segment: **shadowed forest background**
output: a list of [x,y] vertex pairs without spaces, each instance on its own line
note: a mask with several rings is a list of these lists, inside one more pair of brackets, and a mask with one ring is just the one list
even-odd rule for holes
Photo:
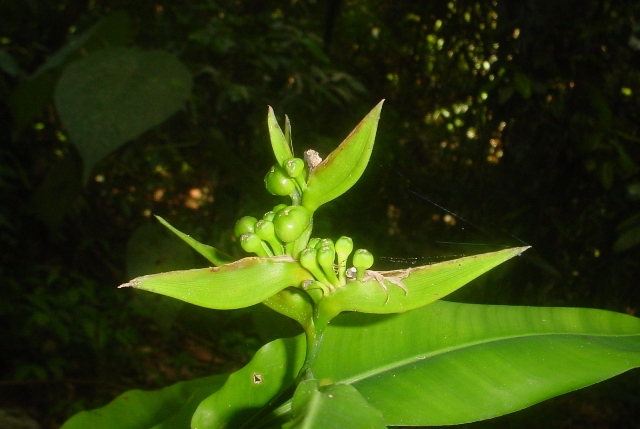
[[[294,328],[267,310],[218,312],[134,290],[115,287],[141,274],[206,266],[206,262],[156,222],[155,213],[200,240],[241,258],[243,254],[232,233],[235,220],[244,215],[259,215],[278,202],[264,190],[263,177],[273,162],[266,123],[267,105],[273,106],[279,120],[291,119],[295,149],[329,153],[376,103],[386,98],[371,163],[361,181],[342,198],[320,209],[316,235],[349,236],[378,256],[381,269],[416,261],[421,264],[528,243],[534,248],[449,297],[453,301],[496,304],[594,307],[636,315],[640,310],[640,174],[640,4],[635,1],[475,1],[289,0],[93,1],[47,0],[7,2],[0,9],[0,280],[0,408],[30,415],[44,428],[56,428],[75,411],[103,405],[127,388],[157,388],[177,381],[240,368],[264,342]],[[541,404],[520,413],[464,427],[639,427],[640,379],[637,370],[595,386]],[[124,89],[126,98],[101,97]]]

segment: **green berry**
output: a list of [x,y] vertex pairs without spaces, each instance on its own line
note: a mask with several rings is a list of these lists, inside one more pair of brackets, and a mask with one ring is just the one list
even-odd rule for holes
[[368,250],[364,249],[358,249],[354,254],[352,260],[353,264],[357,271],[357,280],[362,281],[365,271],[372,267],[374,262],[374,258],[372,254]]
[[330,239],[326,238],[318,241],[315,246],[316,249],[319,249],[324,246],[328,246],[332,248],[332,249],[336,249],[335,248],[333,241]]
[[274,206],[272,210],[275,213],[277,213],[283,209],[284,209],[289,206],[286,204],[279,204],[275,206]]
[[337,240],[335,244],[335,248],[337,256],[338,270],[338,277],[342,285],[346,284],[346,262],[349,256],[353,250],[353,241],[350,237],[342,236]]
[[268,253],[263,244],[263,242],[257,234],[252,232],[248,232],[241,235],[240,239],[240,243],[242,247],[245,251],[250,253],[254,253],[261,257],[273,256]]
[[275,227],[275,231],[276,235],[282,242],[287,243],[292,242],[299,238],[305,231],[309,225],[311,218],[308,210],[301,206],[288,206],[288,207],[278,212],[274,218],[273,222]]
[[282,255],[284,252],[282,244],[277,239],[275,234],[275,230],[273,222],[269,220],[264,219],[257,222],[255,226],[255,232],[261,240],[266,241],[270,245],[273,250],[274,254],[278,255]]
[[336,287],[340,287],[341,285],[333,269],[333,267],[335,260],[335,251],[331,246],[325,245],[317,249],[317,260],[325,275],[330,282]]
[[275,216],[275,212],[273,211],[269,211],[264,214],[262,219],[265,220],[273,221],[273,219]]
[[317,257],[317,250],[315,249],[306,248],[300,253],[299,260],[300,264],[306,269],[319,281],[326,285],[330,284],[325,275],[318,264]]
[[291,194],[296,187],[295,181],[286,174],[280,166],[273,166],[264,178],[266,188],[272,195],[285,196]]
[[259,221],[254,217],[250,216],[246,216],[239,219],[236,223],[234,229],[234,235],[238,240],[245,233],[250,232],[254,232],[255,224]]
[[305,163],[302,159],[298,158],[291,158],[285,162],[283,166],[286,172],[290,177],[295,178],[303,174],[305,167]]

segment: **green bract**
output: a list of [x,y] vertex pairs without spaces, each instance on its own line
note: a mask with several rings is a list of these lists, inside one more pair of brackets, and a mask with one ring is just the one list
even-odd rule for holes
[[353,186],[361,176],[367,166],[373,147],[383,102],[381,101],[362,121],[342,143],[317,166],[313,170],[309,175],[307,186],[303,196],[302,203],[310,212],[314,212],[319,206],[336,198],[341,195]]
[[[512,248],[424,266],[391,271],[375,271],[373,253],[363,249],[353,252],[354,244],[350,237],[311,239],[315,210],[352,188],[362,174],[370,158],[382,105],[382,101],[366,116],[351,134],[320,163],[313,150],[305,151],[305,162],[293,156],[289,118],[283,134],[270,107],[267,122],[276,164],[265,177],[266,188],[274,195],[291,197],[291,205],[278,204],[260,219],[245,215],[235,223],[234,236],[244,250],[257,255],[232,262],[230,256],[175,229],[162,218],[157,219],[216,267],[141,276],[121,286],[147,290],[211,309],[238,309],[261,303],[300,324],[305,336],[272,342],[260,350],[249,364],[226,379],[214,378],[201,385],[191,381],[179,389],[169,388],[147,396],[135,392],[130,407],[122,396],[101,410],[105,415],[81,413],[66,424],[62,429],[180,428],[189,426],[199,429],[233,427],[334,428],[381,428],[387,425],[439,425],[458,424],[512,412],[546,398],[601,380],[640,364],[640,320],[597,310],[490,307],[437,301],[496,266],[524,252],[528,247]],[[131,426],[122,421],[136,418]],[[339,323],[331,323],[342,313]]]

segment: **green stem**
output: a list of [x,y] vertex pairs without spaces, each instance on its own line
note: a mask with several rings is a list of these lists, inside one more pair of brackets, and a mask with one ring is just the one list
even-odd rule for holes
[[306,380],[312,379],[314,378],[313,371],[313,367],[317,359],[322,341],[324,330],[318,331],[318,330],[314,323],[309,326],[305,327],[306,345],[306,353],[305,360],[296,379],[296,385]]

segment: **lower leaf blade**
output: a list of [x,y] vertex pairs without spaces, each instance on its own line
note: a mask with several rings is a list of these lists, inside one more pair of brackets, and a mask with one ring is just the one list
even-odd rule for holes
[[194,393],[206,391],[210,394],[224,385],[227,375],[217,375],[179,383],[159,390],[153,391],[132,390],[122,394],[103,407],[93,410],[81,412],[75,415],[64,424],[61,429],[148,429],[156,425],[161,425],[166,420],[171,418],[175,413],[179,413],[184,404]]
[[381,413],[369,404],[354,387],[344,384],[338,384],[324,387],[319,389],[317,380],[308,380],[299,384],[294,395],[292,405],[292,421],[282,426],[283,429],[336,429],[349,428],[372,429],[385,429],[386,425]]
[[382,411],[387,425],[451,425],[491,418],[519,410],[549,398],[587,386],[640,366],[640,320],[627,315],[592,309],[483,306],[439,301],[420,309],[393,316],[346,314],[336,318],[328,328],[314,371],[315,376],[329,383],[345,383],[354,386],[372,406]]

